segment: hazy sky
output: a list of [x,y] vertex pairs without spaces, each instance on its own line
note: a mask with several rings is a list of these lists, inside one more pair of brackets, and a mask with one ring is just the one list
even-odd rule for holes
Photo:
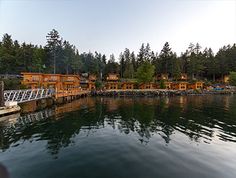
[[46,35],[51,29],[55,28],[63,38],[76,46],[80,52],[89,51],[93,52],[96,50],[107,55],[113,53],[118,57],[119,53],[127,47],[137,53],[142,43],[150,43],[152,50],[160,52],[165,42],[169,42],[173,50],[180,54],[181,51],[185,51],[191,41],[194,43],[199,42],[202,47],[212,47],[214,52],[224,45],[236,43],[236,0],[0,0],[0,32],[1,38],[4,33],[12,34],[12,38],[23,42],[46,45]]

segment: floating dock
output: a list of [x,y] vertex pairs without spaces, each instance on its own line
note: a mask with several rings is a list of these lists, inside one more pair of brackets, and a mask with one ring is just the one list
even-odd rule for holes
[[21,108],[17,105],[16,106],[2,107],[0,107],[0,119],[1,121],[1,117],[4,116],[19,112],[20,112]]

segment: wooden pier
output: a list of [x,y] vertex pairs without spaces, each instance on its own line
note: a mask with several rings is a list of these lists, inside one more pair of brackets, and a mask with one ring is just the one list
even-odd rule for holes
[[90,92],[90,90],[73,89],[67,89],[69,90],[56,90],[55,94],[55,98],[57,99],[63,97],[78,96],[78,97],[83,96],[87,96]]
[[3,116],[8,115],[19,112],[21,109],[17,104],[16,106],[8,107],[0,107],[0,117]]
[[20,111],[20,107],[17,105],[15,104],[17,103],[5,103],[4,94],[4,85],[3,81],[0,81],[0,117],[3,116],[15,113]]

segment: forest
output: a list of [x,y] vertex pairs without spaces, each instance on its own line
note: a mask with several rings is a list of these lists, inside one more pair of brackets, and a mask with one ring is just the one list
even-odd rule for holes
[[13,40],[9,34],[4,34],[0,43],[0,74],[19,74],[22,72],[39,72],[48,73],[71,74],[76,74],[85,73],[96,74],[99,78],[103,78],[107,73],[119,73],[121,78],[134,78],[142,73],[139,69],[141,65],[147,64],[153,67],[155,74],[164,73],[168,73],[172,78],[177,77],[182,73],[186,73],[193,78],[205,79],[213,81],[217,78],[236,70],[236,44],[224,46],[222,47],[214,54],[211,48],[202,48],[199,43],[194,44],[190,43],[188,48],[178,56],[171,48],[170,44],[167,41],[160,52],[151,50],[149,43],[141,45],[140,49],[137,54],[126,47],[116,60],[114,55],[107,56],[98,52],[93,53],[89,52],[81,52],[72,44],[68,41],[64,40],[59,34],[57,30],[54,29],[46,35],[46,45],[44,46],[24,43],[20,44],[17,40]]

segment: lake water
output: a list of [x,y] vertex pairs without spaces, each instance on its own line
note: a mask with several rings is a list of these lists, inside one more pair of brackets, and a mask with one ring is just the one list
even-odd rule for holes
[[0,161],[9,171],[12,178],[100,178],[156,178],[160,177],[179,178],[236,178],[236,96],[189,96],[187,97],[155,98],[85,98],[63,105],[25,115],[12,117],[6,121],[0,123]]

